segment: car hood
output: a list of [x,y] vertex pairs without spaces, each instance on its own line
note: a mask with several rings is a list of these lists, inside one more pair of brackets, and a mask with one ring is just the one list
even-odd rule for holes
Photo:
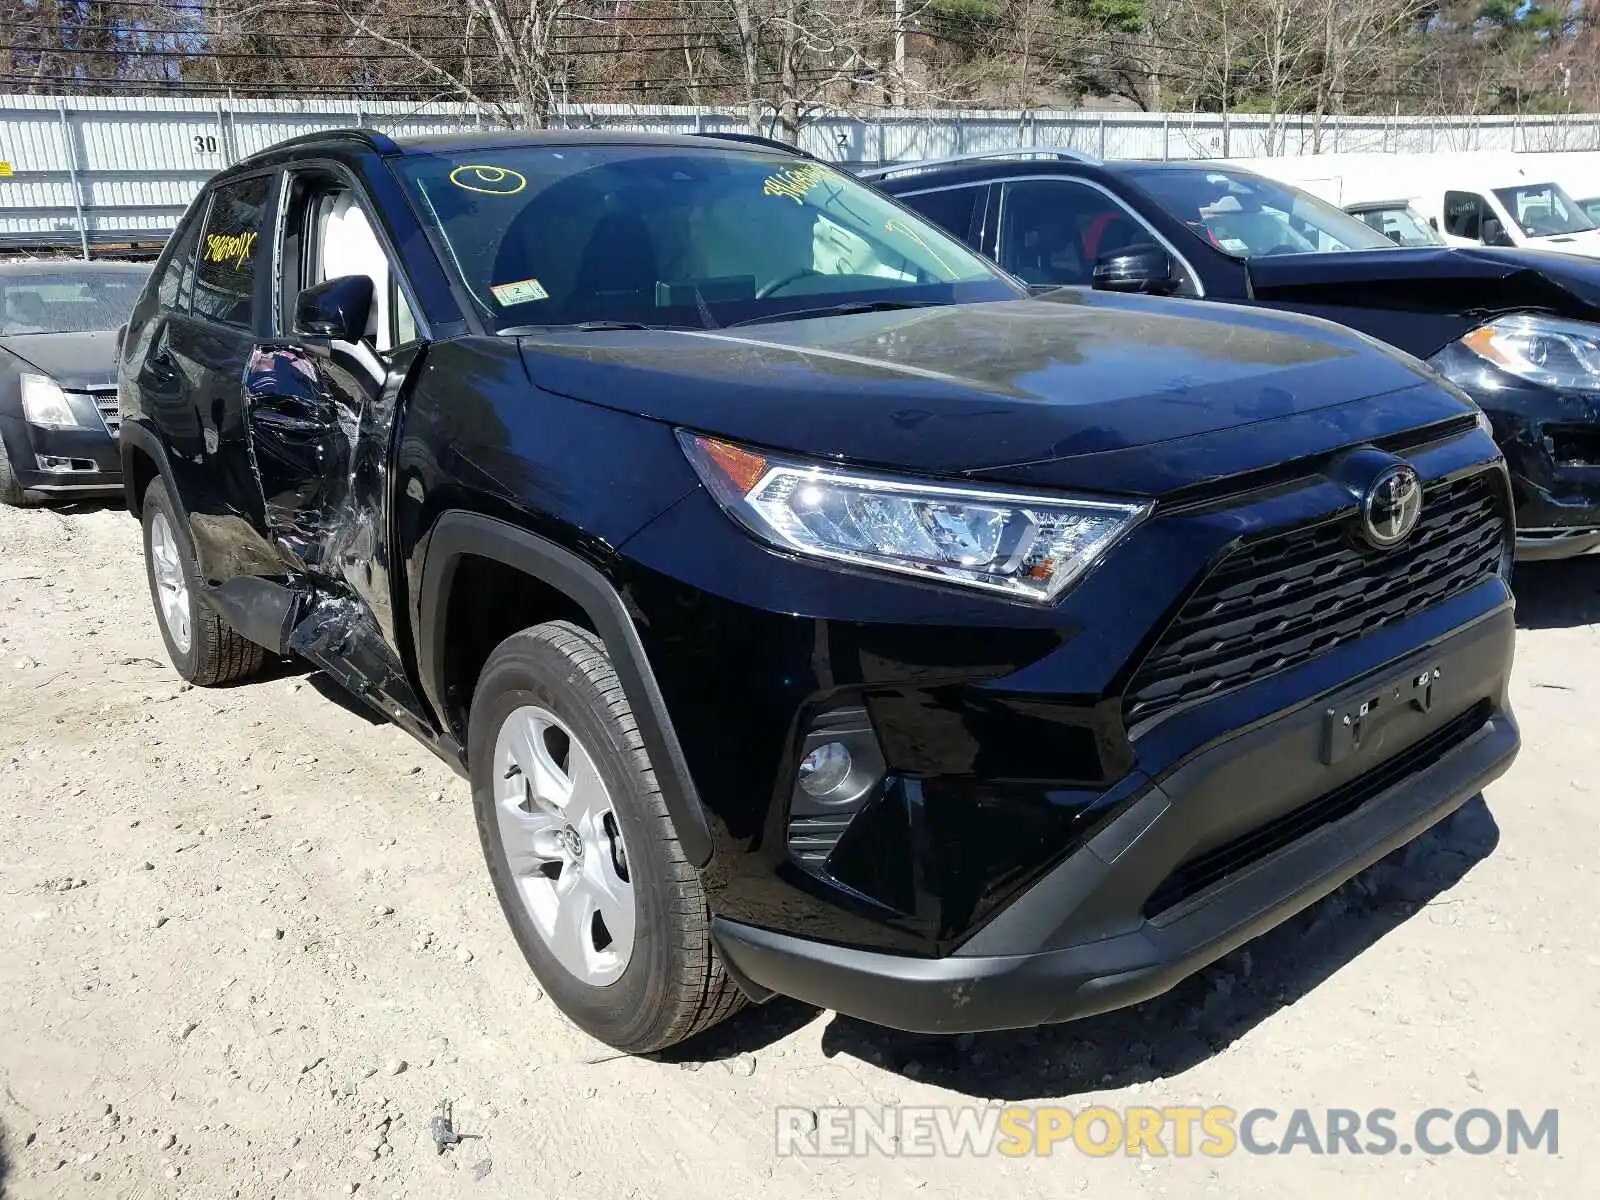
[[[810,319],[707,331],[560,332],[521,339],[532,382],[549,392],[769,447],[929,473],[957,474],[1148,447],[1268,423],[1281,430],[1285,418],[1327,413],[1350,402],[1414,387],[1430,376],[1418,362],[1330,324],[1295,315],[1115,296],[1072,289],[1033,299]],[[1365,437],[1349,420],[1323,417],[1315,440]]]
[[25,364],[24,368],[48,376],[68,390],[84,390],[114,386],[117,350],[115,330],[75,333],[19,334],[0,337],[0,350],[7,351]]
[[1600,261],[1550,249],[1396,247],[1390,250],[1257,257],[1247,262],[1250,279],[1256,300],[1330,304],[1462,315],[1470,320],[1484,313],[1538,307],[1581,319],[1600,319]]

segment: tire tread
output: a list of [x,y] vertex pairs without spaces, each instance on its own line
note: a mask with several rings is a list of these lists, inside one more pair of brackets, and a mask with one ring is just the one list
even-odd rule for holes
[[[143,508],[147,513],[154,507],[163,511],[178,538],[189,582],[191,601],[191,651],[193,662],[189,671],[180,670],[189,683],[199,687],[220,687],[245,681],[259,673],[267,662],[268,650],[237,633],[220,615],[206,605],[193,600],[199,584],[192,555],[163,480],[157,477],[144,493]],[[157,607],[156,618],[165,633],[162,615]]]
[[676,938],[677,953],[669,957],[679,965],[674,977],[666,981],[666,1009],[647,1040],[621,1047],[633,1053],[649,1053],[677,1044],[731,1017],[748,1002],[726,971],[711,936],[711,913],[698,870],[685,858],[636,720],[601,639],[593,633],[565,620],[540,624],[513,636],[543,642],[569,664],[573,682],[581,680],[597,697],[622,746],[637,783],[634,795],[638,816],[651,830],[666,854],[671,915],[669,933]]

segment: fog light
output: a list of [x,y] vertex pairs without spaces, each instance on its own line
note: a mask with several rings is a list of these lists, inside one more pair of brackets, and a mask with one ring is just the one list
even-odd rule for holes
[[811,797],[821,798],[836,790],[851,775],[853,760],[849,749],[841,742],[827,742],[810,751],[801,762],[798,771],[800,787]]
[[65,473],[74,470],[71,458],[40,454],[36,454],[36,462],[39,470],[52,473]]

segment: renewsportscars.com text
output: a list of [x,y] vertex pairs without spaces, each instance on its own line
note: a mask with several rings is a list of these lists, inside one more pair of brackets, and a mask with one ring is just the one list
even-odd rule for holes
[[1026,1156],[1074,1153],[1090,1157],[1277,1155],[1510,1155],[1559,1152],[1559,1111],[1428,1108],[1408,1117],[1389,1109],[1291,1109],[1182,1106],[1113,1108],[1016,1105],[1002,1108],[973,1106],[778,1108],[776,1115],[776,1148],[779,1155],[808,1157],[893,1156]]

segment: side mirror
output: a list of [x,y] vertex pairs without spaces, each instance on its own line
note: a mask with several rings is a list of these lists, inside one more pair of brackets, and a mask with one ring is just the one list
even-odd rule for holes
[[1496,217],[1485,217],[1482,223],[1481,234],[1483,245],[1500,247],[1513,246],[1514,242],[1506,233],[1502,224]]
[[297,299],[295,317],[295,332],[303,336],[355,343],[365,338],[374,300],[374,286],[370,277],[363,275],[349,275],[331,279],[301,291]]
[[1095,289],[1126,293],[1171,296],[1181,288],[1182,282],[1171,255],[1165,249],[1153,244],[1137,244],[1100,256],[1093,267],[1092,284]]

